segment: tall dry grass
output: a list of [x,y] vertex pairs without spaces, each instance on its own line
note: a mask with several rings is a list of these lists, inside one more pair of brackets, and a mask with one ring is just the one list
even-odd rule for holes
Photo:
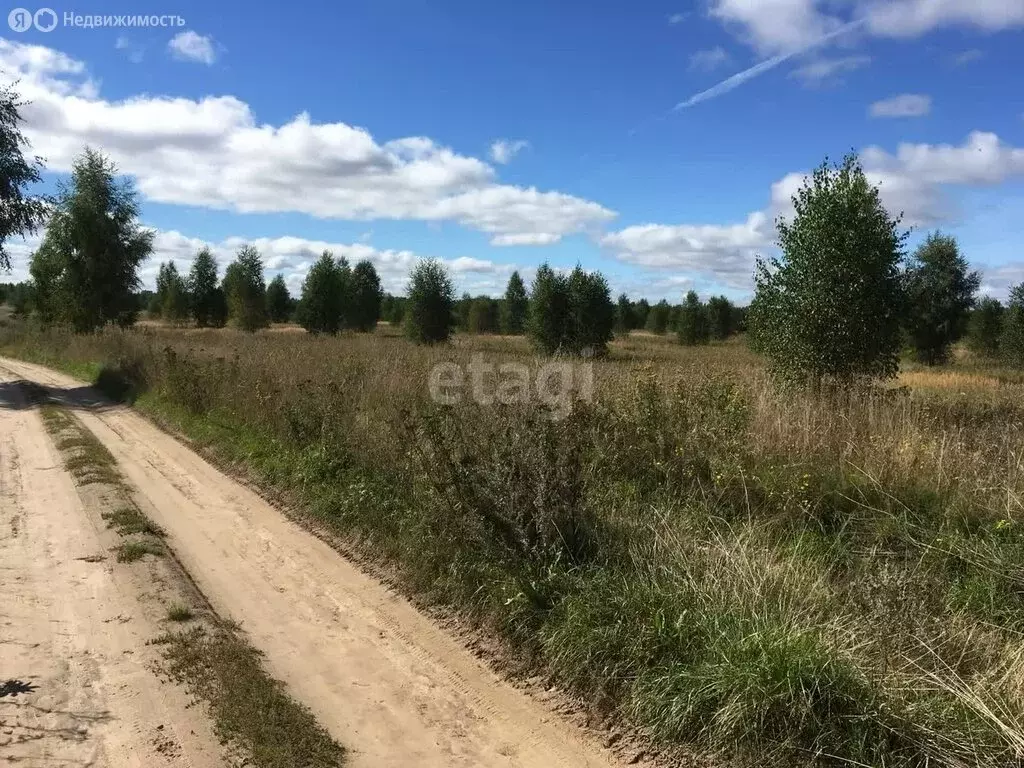
[[1023,383],[1010,372],[984,370],[969,360],[940,372],[909,368],[894,386],[853,391],[781,391],[767,378],[760,360],[739,343],[687,349],[642,333],[613,343],[610,358],[594,362],[595,398],[558,422],[532,406],[436,405],[426,391],[429,372],[437,362],[468,362],[474,355],[540,366],[523,339],[460,336],[448,347],[416,348],[385,328],[372,335],[320,339],[286,331],[260,334],[154,328],[77,337],[11,327],[0,338],[6,352],[66,366],[101,363],[100,382],[293,497],[369,555],[392,564],[411,593],[448,606],[508,640],[524,669],[541,669],[601,711],[639,726],[670,749],[688,749],[740,764],[951,765],[1015,765],[1024,760],[1020,712],[1024,712],[1024,537],[1021,533]]

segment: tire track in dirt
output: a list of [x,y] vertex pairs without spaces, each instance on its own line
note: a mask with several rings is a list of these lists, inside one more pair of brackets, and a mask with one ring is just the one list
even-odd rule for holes
[[140,610],[139,594],[151,586],[125,570],[116,573],[107,553],[107,532],[86,508],[35,410],[31,409],[14,377],[0,375],[0,595],[0,755],[6,764],[35,768],[57,766],[214,768],[222,765],[220,745],[199,713],[189,709],[186,695],[175,687],[162,685],[149,667],[157,659],[146,643],[161,630]]

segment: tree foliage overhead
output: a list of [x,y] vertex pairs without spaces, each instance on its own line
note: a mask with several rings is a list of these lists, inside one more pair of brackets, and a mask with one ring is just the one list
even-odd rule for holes
[[899,268],[907,234],[900,231],[900,218],[892,219],[880,201],[878,188],[870,185],[856,156],[850,155],[839,165],[821,164],[792,199],[796,216],[790,221],[780,218],[777,223],[782,256],[767,263],[759,259],[755,277],[756,293],[750,312],[757,347],[766,354],[773,371],[787,378],[817,381],[828,378],[845,382],[857,378],[891,378],[897,371],[903,292]]
[[919,361],[930,366],[947,362],[952,344],[962,336],[981,281],[978,272],[971,272],[955,238],[935,232],[928,236],[915,252],[906,272],[907,312],[906,323],[909,340]]
[[283,275],[278,273],[267,286],[267,310],[271,323],[286,323],[291,315],[291,297],[284,279]]
[[87,148],[74,164],[70,183],[62,184],[43,242],[33,259],[33,279],[44,307],[37,301],[40,314],[52,321],[70,324],[77,332],[92,331],[109,322],[127,326],[134,322],[137,310],[134,292],[139,288],[138,267],[152,252],[153,232],[139,227],[137,194],[129,180],[118,181],[116,166],[100,153]]
[[34,234],[48,215],[49,206],[46,198],[29,196],[26,191],[27,187],[41,181],[42,162],[38,157],[28,161],[23,154],[29,143],[20,130],[22,119],[19,111],[23,104],[13,86],[0,87],[0,270],[10,270],[11,266],[9,255],[4,249],[4,244],[10,236]]
[[520,335],[525,332],[529,311],[529,299],[525,285],[518,271],[514,271],[510,277],[507,285],[501,309],[501,328],[503,333],[510,335]]
[[242,330],[251,332],[268,327],[269,323],[266,302],[266,288],[261,254],[254,246],[246,245],[239,250],[235,260],[228,266],[223,284],[230,320]]
[[416,343],[433,344],[447,341],[452,333],[454,322],[455,291],[451,279],[443,265],[435,259],[424,259],[415,265],[411,273],[404,316],[406,335]]

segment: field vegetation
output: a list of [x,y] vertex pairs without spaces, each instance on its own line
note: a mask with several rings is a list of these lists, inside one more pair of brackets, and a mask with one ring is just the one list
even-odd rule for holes
[[787,391],[774,386],[760,357],[737,342],[690,348],[641,332],[611,343],[608,358],[595,361],[596,400],[553,422],[535,406],[435,405],[423,385],[433,364],[484,354],[538,366],[541,362],[522,339],[459,335],[447,346],[416,346],[385,325],[376,334],[335,336],[153,328],[86,335],[5,329],[4,352],[58,365],[103,363],[97,381],[237,465],[394,571],[407,590],[505,638],[522,671],[541,669],[600,709],[645,729],[658,741],[765,765],[832,759],[870,765],[1008,765],[1021,758],[1024,700],[1021,501],[1024,375],[962,356],[941,370],[906,362],[903,386]]
[[[951,238],[933,235],[909,258],[899,217],[888,214],[854,156],[818,168],[793,199],[795,217],[779,223],[779,256],[758,264],[750,309],[689,293],[681,306],[612,297],[603,275],[540,266],[529,290],[515,273],[503,299],[461,297],[439,261],[415,265],[405,297],[383,295],[372,264],[350,265],[326,252],[294,301],[279,280],[267,288],[259,252],[244,246],[219,282],[211,254],[201,252],[186,279],[166,265],[149,307],[161,322],[132,328],[139,307],[136,268],[149,244],[135,219],[134,193],[100,154],[87,151],[62,195],[32,267],[32,285],[10,287],[15,314],[0,325],[0,351],[88,376],[112,397],[131,403],[247,474],[366,559],[378,563],[409,593],[504,641],[501,656],[521,674],[543,674],[611,721],[628,723],[668,750],[741,765],[1006,766],[1024,763],[1024,440],[1024,285],[1012,290],[1008,306],[974,299],[979,282]],[[427,383],[441,363],[516,362],[538,372],[553,359],[593,368],[593,396],[581,397],[558,417],[539,399],[434,401]],[[287,315],[302,324],[266,329]],[[111,232],[120,248],[102,247]]]

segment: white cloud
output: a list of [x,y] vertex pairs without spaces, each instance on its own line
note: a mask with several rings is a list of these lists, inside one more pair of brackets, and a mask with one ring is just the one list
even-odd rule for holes
[[957,25],[992,31],[1024,26],[1024,2],[1016,0],[860,0],[859,4],[867,17],[871,31],[880,36],[901,37],[915,37],[941,27]]
[[525,140],[514,140],[500,139],[493,142],[490,148],[490,156],[493,161],[500,164],[507,164],[521,151],[529,147],[529,142]]
[[197,100],[144,95],[120,101],[101,99],[82,64],[52,49],[0,40],[0,70],[20,80],[19,91],[30,104],[23,109],[26,134],[51,171],[67,171],[85,143],[103,149],[124,173],[132,174],[143,197],[156,202],[191,205],[246,213],[299,212],[322,218],[357,220],[395,219],[434,222],[453,221],[491,235],[496,244],[515,242],[554,242],[576,232],[594,231],[616,215],[600,204],[563,193],[497,183],[495,169],[480,159],[459,154],[425,137],[407,137],[379,143],[367,130],[342,123],[315,123],[304,113],[279,126],[260,124],[247,104],[229,95]]
[[212,36],[204,36],[190,30],[177,33],[168,43],[168,48],[172,55],[179,60],[196,62],[211,65],[216,61],[216,52]]
[[816,57],[812,58],[809,62],[791,72],[789,77],[801,80],[806,86],[818,86],[830,81],[836,81],[840,75],[865,67],[873,61],[869,55],[852,55],[838,58]]
[[[1011,147],[1000,140],[995,134],[976,131],[970,134],[962,145],[900,144],[894,154],[873,146],[863,150],[860,155],[868,180],[879,187],[882,202],[891,213],[904,213],[904,226],[929,227],[953,222],[959,213],[947,194],[948,186],[992,186],[1014,179],[1024,179],[1024,149]],[[655,269],[670,270],[702,275],[717,283],[739,289],[750,289],[755,256],[770,249],[774,241],[774,221],[777,216],[791,217],[793,212],[791,199],[805,181],[806,173],[790,173],[772,185],[769,204],[764,210],[750,214],[744,222],[731,225],[670,225],[648,224],[630,227],[604,235],[599,242],[623,262]]]
[[141,63],[144,57],[145,49],[142,45],[135,43],[125,36],[119,36],[116,41],[115,46],[116,50],[123,50],[131,63]]
[[733,287],[747,287],[750,281],[756,254],[770,245],[772,238],[771,224],[765,212],[757,212],[749,215],[744,223],[729,226],[707,225],[671,225],[648,224],[628,227],[601,237],[600,244],[614,252],[621,261],[641,266],[700,273],[713,276],[717,280]]
[[930,112],[932,101],[930,96],[918,94],[900,94],[871,104],[869,110],[870,116],[878,118],[898,118],[927,116]]
[[984,57],[984,52],[979,49],[969,49],[955,55],[952,59],[952,63],[957,66],[963,66],[978,60]]
[[1024,26],[1024,3],[1016,0],[854,0],[711,0],[710,15],[736,31],[739,37],[763,55],[777,55],[790,52],[808,45],[850,21],[862,19],[869,34],[885,37],[915,37],[944,26],[961,26],[991,31]]
[[689,65],[691,70],[696,70],[711,71],[729,62],[731,58],[726,50],[720,46],[716,46],[706,50],[699,50],[691,55]]
[[679,13],[674,13],[668,16],[668,23],[671,25],[676,25],[681,23],[685,21],[690,16],[690,12],[683,12]]
[[[397,295],[405,291],[411,269],[421,257],[409,250],[383,250],[361,243],[340,243],[289,236],[253,239],[235,236],[216,242],[188,236],[177,231],[155,231],[154,254],[139,268],[144,287],[153,289],[160,263],[171,260],[183,274],[189,271],[196,251],[207,246],[217,259],[220,276],[240,248],[247,244],[256,247],[264,259],[265,276],[268,281],[277,273],[283,274],[290,289],[297,295],[308,270],[324,250],[331,251],[335,257],[345,256],[352,265],[367,258],[375,265],[386,291]],[[469,257],[440,260],[449,269],[458,290],[470,290],[496,295],[504,290],[508,278],[517,265]],[[19,248],[12,259],[13,279],[22,279],[22,274],[27,275],[28,248]]]

